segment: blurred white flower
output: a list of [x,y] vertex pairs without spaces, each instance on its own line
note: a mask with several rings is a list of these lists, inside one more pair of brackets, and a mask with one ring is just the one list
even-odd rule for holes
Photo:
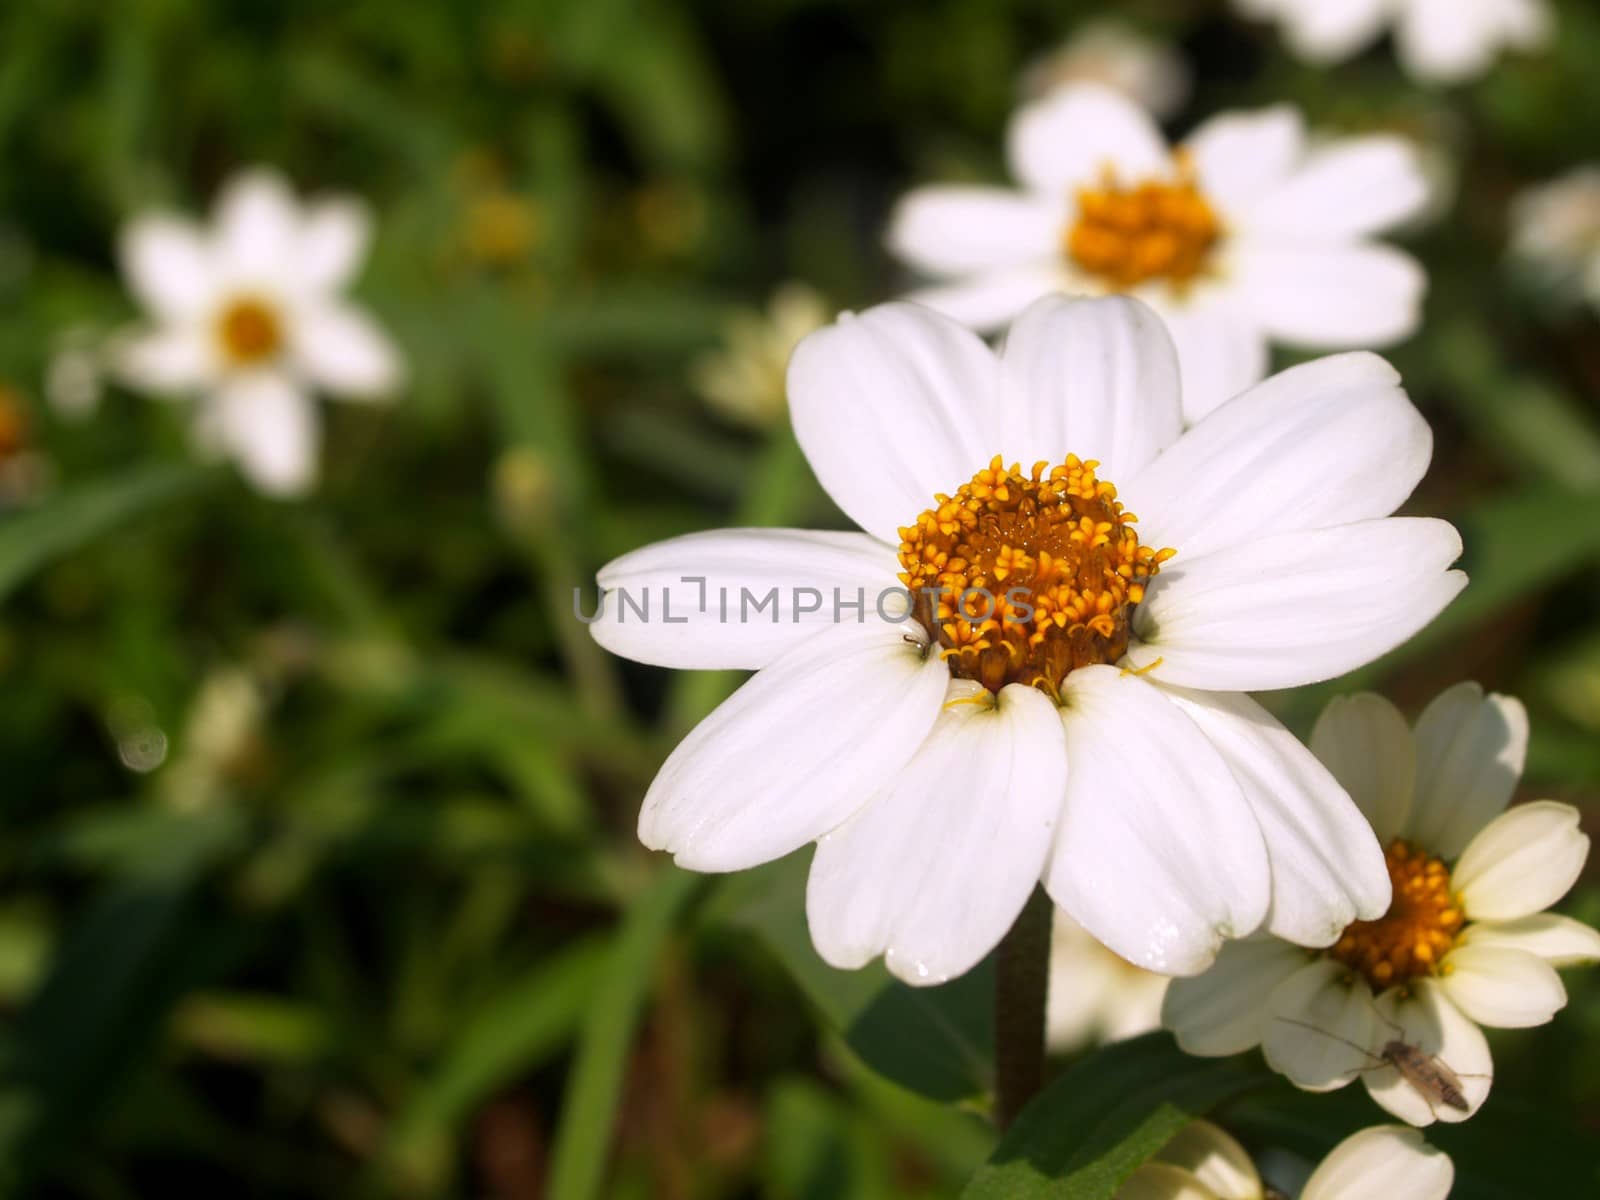
[[66,329],[57,337],[45,372],[44,393],[53,410],[68,421],[89,417],[97,411],[102,395],[103,376],[105,372],[104,337],[100,331],[87,326]]
[[1097,20],[1086,24],[1062,46],[1038,59],[1023,73],[1022,90],[1029,99],[1041,98],[1060,86],[1091,81],[1112,87],[1162,119],[1172,116],[1183,104],[1191,91],[1191,75],[1181,55],[1165,42],[1145,36],[1116,20]]
[[723,346],[700,355],[691,365],[691,382],[710,408],[730,420],[756,428],[769,428],[783,420],[786,412],[786,372],[790,355],[802,339],[827,323],[833,315],[822,295],[807,284],[790,280],[775,291],[765,312],[744,309],[732,315],[725,326]]
[[180,752],[163,776],[168,801],[173,807],[191,811],[206,807],[218,797],[227,780],[245,765],[255,749],[266,709],[266,696],[255,674],[245,667],[229,666],[209,674],[200,686],[190,708],[179,746]]
[[1047,1022],[1047,1041],[1051,1052],[1061,1053],[1133,1037],[1160,1027],[1160,1009],[1169,977],[1136,967],[1105,947],[1064,912],[1055,911],[1049,971]]
[[340,399],[371,400],[386,398],[400,383],[402,367],[397,351],[372,318],[342,297],[364,258],[372,230],[363,205],[348,198],[325,199],[301,206],[278,173],[257,168],[237,176],[222,189],[209,230],[174,214],[146,214],[131,220],[120,239],[120,258],[128,284],[155,326],[120,339],[113,351],[114,368],[133,387],[156,393],[198,393],[195,431],[204,449],[236,458],[246,475],[263,491],[284,495],[305,492],[316,480],[320,418],[309,392],[318,390]]
[[[1589,839],[1579,831],[1577,809],[1547,800],[1506,808],[1521,772],[1527,744],[1527,718],[1519,702],[1466,683],[1445,691],[1423,711],[1413,731],[1389,701],[1368,693],[1331,702],[1313,731],[1312,748],[1366,813],[1386,851],[1394,902],[1379,919],[1353,922],[1328,949],[1309,955],[1301,947],[1270,938],[1248,939],[1225,946],[1210,972],[1169,988],[1162,1018],[1188,1052],[1205,1055],[1237,1053],[1261,1043],[1269,1064],[1303,1089],[1321,1091],[1342,1087],[1360,1074],[1375,1101],[1411,1124],[1464,1120],[1480,1107],[1490,1088],[1493,1063],[1480,1026],[1511,1028],[1544,1024],[1566,1003],[1565,991],[1554,967],[1600,960],[1600,933],[1572,919],[1544,912],[1574,884],[1587,857]],[[1426,1095],[1381,1058],[1395,1040],[1412,1047],[1455,1074],[1459,1096]]]
[[927,985],[965,972],[1001,940],[1039,880],[1061,908],[1126,960],[1173,975],[1204,970],[1222,940],[1263,925],[1324,945],[1353,919],[1381,915],[1390,899],[1381,850],[1355,806],[1308,751],[1244,692],[1329,679],[1373,659],[1425,626],[1463,586],[1457,532],[1440,520],[1387,519],[1427,469],[1432,436],[1385,362],[1367,353],[1336,356],[1282,373],[1183,432],[1175,351],[1158,318],[1137,300],[1048,298],[1014,323],[999,354],[954,320],[918,305],[892,304],[845,316],[802,342],[788,368],[790,420],[821,485],[864,533],[747,529],[691,534],[623,555],[598,573],[605,595],[590,633],[613,653],[664,667],[758,671],[678,745],[649,788],[639,820],[640,839],[693,871],[743,870],[818,841],[807,894],[811,937],[827,962],[853,968],[881,955],[902,979]]
[[[1446,1200],[1453,1184],[1454,1168],[1449,1156],[1427,1144],[1416,1130],[1391,1125],[1367,1128],[1343,1140],[1323,1159],[1300,1192],[1300,1200]],[[1118,1191],[1116,1200],[1263,1200],[1267,1194],[1258,1171],[1245,1150],[1233,1137],[1211,1122],[1198,1119],[1184,1128],[1154,1159],[1139,1168]]]
[[1569,296],[1581,296],[1600,309],[1600,165],[1587,164],[1547,183],[1523,191],[1512,203],[1510,218],[1512,227],[1511,250],[1514,257],[1554,291]]
[[1548,42],[1554,17],[1546,0],[1235,0],[1235,7],[1246,16],[1279,22],[1288,45],[1298,57],[1321,64],[1345,60],[1377,40],[1385,28],[1393,24],[1400,61],[1411,75],[1432,83],[1457,83],[1483,73],[1503,49],[1534,49]]
[[898,204],[887,234],[890,249],[915,269],[951,281],[909,295],[982,331],[996,329],[1035,298],[1050,293],[1131,292],[1160,312],[1178,346],[1185,417],[1192,422],[1265,376],[1269,341],[1316,349],[1374,347],[1400,340],[1414,331],[1426,280],[1420,265],[1408,255],[1369,238],[1414,216],[1428,200],[1426,179],[1409,142],[1387,134],[1338,139],[1308,151],[1300,115],[1287,106],[1211,118],[1174,152],[1146,113],[1112,89],[1086,84],[1067,87],[1015,114],[1007,137],[1011,169],[1023,187],[930,186],[913,190]]

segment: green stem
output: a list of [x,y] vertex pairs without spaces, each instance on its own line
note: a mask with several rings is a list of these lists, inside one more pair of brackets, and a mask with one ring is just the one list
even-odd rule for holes
[[1045,1020],[1053,906],[1042,887],[1037,886],[1001,944],[997,954],[995,1004],[996,1124],[1004,1132],[1042,1085],[1045,1048]]

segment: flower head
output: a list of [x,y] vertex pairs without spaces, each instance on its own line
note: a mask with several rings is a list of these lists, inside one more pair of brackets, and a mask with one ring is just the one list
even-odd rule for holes
[[1407,141],[1386,134],[1340,139],[1309,149],[1298,112],[1285,106],[1212,118],[1173,151],[1148,116],[1121,94],[1096,84],[1069,85],[1021,109],[1011,121],[1007,153],[1021,189],[932,185],[911,191],[896,208],[887,236],[891,249],[912,267],[946,281],[911,296],[984,331],[999,327],[1041,295],[1058,292],[1134,294],[1160,312],[1178,346],[1186,419],[1194,421],[1266,374],[1269,341],[1320,349],[1381,346],[1408,336],[1416,326],[1425,276],[1410,256],[1369,239],[1419,213],[1427,201],[1426,177]]
[[1511,208],[1511,253],[1546,285],[1564,298],[1582,296],[1600,311],[1600,165],[1592,164],[1574,169],[1562,177],[1522,192]]
[[315,479],[320,424],[308,393],[313,388],[343,399],[381,399],[400,383],[401,363],[391,343],[370,317],[340,296],[358,270],[370,237],[370,219],[362,206],[347,198],[323,200],[302,207],[277,173],[259,169],[238,175],[222,189],[209,231],[178,215],[145,214],[129,222],[119,245],[124,275],[154,325],[124,337],[114,350],[114,366],[128,384],[148,391],[198,393],[195,431],[204,448],[233,457],[256,486],[279,495],[305,491]]
[[743,529],[690,535],[627,554],[601,570],[602,608],[590,632],[614,652],[659,665],[758,672],[673,751],[644,799],[639,835],[692,870],[741,870],[818,841],[807,897],[812,938],[828,962],[856,967],[881,954],[904,979],[934,983],[969,969],[999,941],[1040,879],[1060,907],[1130,963],[1174,975],[1203,970],[1223,939],[1266,925],[1326,945],[1352,920],[1380,915],[1389,902],[1382,853],[1357,810],[1312,755],[1242,691],[1328,679],[1384,653],[1430,620],[1461,588],[1456,531],[1438,520],[1389,518],[1426,469],[1431,436],[1387,365],[1371,355],[1346,355],[1296,368],[1242,395],[1183,433],[1176,353],[1158,318],[1137,300],[1043,300],[1015,323],[999,355],[949,317],[901,303],[847,316],[802,342],[789,369],[790,410],[797,437],[820,481],[862,533]]
[[1481,1105],[1489,1090],[1493,1064],[1479,1026],[1520,1027],[1546,1023],[1566,1002],[1555,967],[1600,959],[1600,933],[1572,919],[1545,913],[1575,882],[1589,851],[1575,808],[1543,800],[1506,809],[1522,767],[1527,741],[1527,720],[1521,704],[1468,683],[1448,690],[1427,707],[1412,731],[1389,702],[1368,693],[1332,702],[1314,729],[1312,748],[1366,813],[1383,845],[1393,898],[1385,913],[1353,922],[1330,945],[1311,953],[1284,940],[1256,937],[1225,948],[1209,973],[1170,988],[1162,1017],[1187,1051],[1200,1054],[1234,1053],[1261,1043],[1270,1064],[1302,1088],[1328,1091],[1361,1076],[1376,1102],[1412,1124],[1464,1120]]

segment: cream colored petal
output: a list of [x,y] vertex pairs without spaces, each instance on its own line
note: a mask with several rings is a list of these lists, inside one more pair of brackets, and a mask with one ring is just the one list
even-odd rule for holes
[[1302,969],[1275,988],[1268,1001],[1262,1041],[1263,1052],[1269,1065],[1304,1090],[1327,1091],[1342,1087],[1375,1064],[1374,1047],[1379,1044],[1372,996],[1363,981],[1350,982],[1349,968],[1334,960],[1322,959]]
[[1345,789],[1370,822],[1380,842],[1386,844],[1403,831],[1411,804],[1415,777],[1415,747],[1409,726],[1397,708],[1385,698],[1371,692],[1335,697],[1320,714],[1309,741],[1311,749]]
[[1446,1154],[1428,1145],[1417,1130],[1392,1125],[1367,1128],[1343,1140],[1319,1165],[1301,1192],[1301,1200],[1373,1200],[1378,1197],[1393,1197],[1397,1200],[1446,1200],[1453,1184],[1454,1166]]
[[1522,1028],[1546,1024],[1567,1003],[1566,991],[1554,968],[1540,958],[1522,949],[1479,944],[1458,947],[1445,957],[1438,982],[1447,997],[1471,1020],[1490,1028]]
[[1419,717],[1415,729],[1417,751],[1416,796],[1404,833],[1411,839],[1448,861],[1461,853],[1473,836],[1507,807],[1523,768],[1528,740],[1528,719],[1523,705],[1512,697],[1485,693],[1479,684],[1465,681],[1436,696]]
[[1539,801],[1509,809],[1474,837],[1452,872],[1452,887],[1461,895],[1467,917],[1473,920],[1508,920],[1543,911],[1565,895],[1582,871],[1589,849],[1589,839],[1579,828],[1579,811],[1572,806],[1552,801]]
[[1158,1161],[1186,1170],[1223,1200],[1259,1200],[1262,1194],[1262,1181],[1248,1153],[1240,1143],[1220,1127],[1206,1120],[1197,1120],[1190,1123],[1156,1155]]
[[1556,967],[1593,964],[1600,961],[1600,931],[1570,917],[1549,913],[1537,913],[1525,917],[1502,921],[1480,921],[1468,925],[1458,942],[1463,946],[1500,946],[1522,950],[1535,955]]
[[1166,991],[1161,1014],[1163,1026],[1173,1032],[1185,1052],[1201,1056],[1222,1056],[1243,1052],[1261,1043],[1269,998],[1278,985],[1308,965],[1307,952],[1274,937],[1259,936],[1224,943],[1212,968],[1197,976],[1173,980]]

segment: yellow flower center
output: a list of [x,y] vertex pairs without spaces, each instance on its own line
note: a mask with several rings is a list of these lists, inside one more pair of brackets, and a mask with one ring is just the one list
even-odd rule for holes
[[1077,220],[1062,236],[1065,255],[1082,270],[1101,279],[1111,290],[1124,291],[1152,280],[1165,279],[1176,290],[1181,290],[1207,269],[1212,249],[1224,233],[1219,218],[1197,187],[1189,164],[1179,155],[1176,181],[1148,180],[1130,187],[1121,187],[1108,166],[1101,187],[1079,190]]
[[276,354],[282,346],[283,332],[280,319],[275,308],[257,298],[243,297],[232,301],[225,307],[217,323],[217,336],[227,362],[236,366],[254,365]]
[[1069,455],[1061,466],[1038,462],[1026,476],[1015,463],[1007,469],[999,455],[952,495],[936,495],[936,504],[900,532],[901,580],[913,595],[913,615],[938,643],[955,676],[975,680],[994,693],[1017,681],[1057,695],[1060,681],[1076,667],[1119,661],[1128,646],[1132,608],[1144,598],[1145,584],[1176,551],[1142,546],[1111,484],[1095,477],[1096,462]]
[[1444,862],[1396,838],[1384,853],[1393,891],[1391,907],[1384,916],[1372,921],[1358,921],[1348,926],[1330,951],[1333,957],[1363,974],[1376,992],[1434,972],[1445,954],[1452,948],[1465,920],[1462,909],[1450,888],[1450,873]]

